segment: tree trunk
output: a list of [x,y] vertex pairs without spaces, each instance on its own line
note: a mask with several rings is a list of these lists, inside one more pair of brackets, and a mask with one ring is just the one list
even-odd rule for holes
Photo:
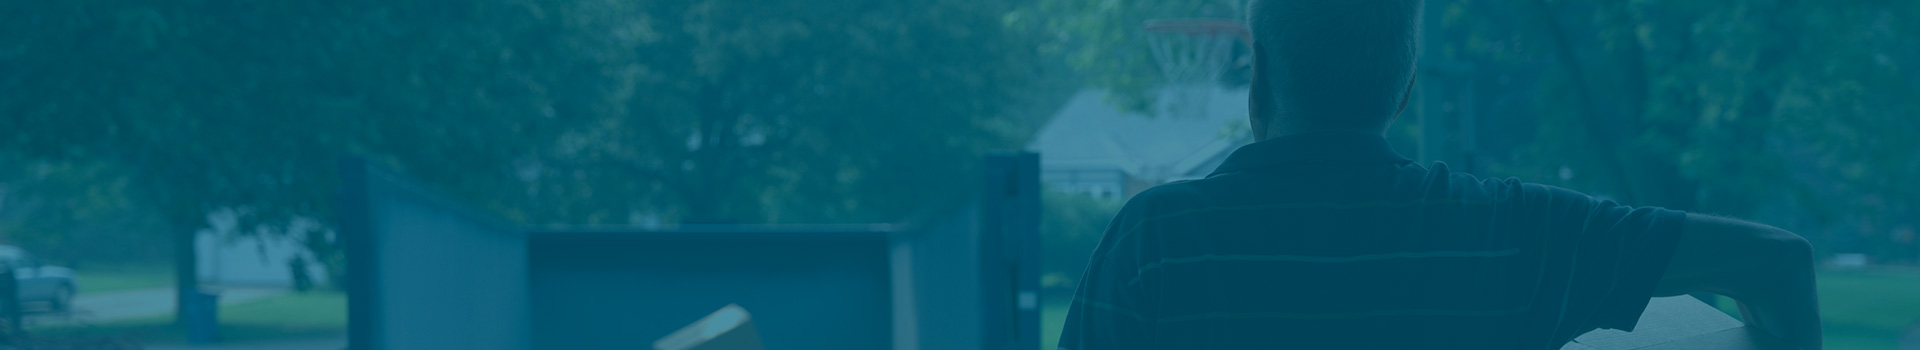
[[186,325],[186,306],[191,293],[197,292],[199,283],[197,276],[197,258],[195,242],[195,233],[201,225],[193,224],[179,224],[170,225],[173,229],[175,284],[176,289],[175,310],[175,323],[182,325]]
[[1605,188],[1623,192],[1618,195],[1632,196],[1630,174],[1620,162],[1618,142],[1622,139],[1616,129],[1616,124],[1625,120],[1612,113],[1604,113],[1598,110],[1607,104],[1599,100],[1593,79],[1587,72],[1587,64],[1583,62],[1574,44],[1570,30],[1558,17],[1557,9],[1545,0],[1534,1],[1541,28],[1547,33],[1556,56],[1555,60],[1568,75],[1569,83],[1578,97],[1574,108],[1579,118],[1586,123],[1585,130],[1594,142],[1604,143],[1590,149],[1597,154],[1592,158],[1600,161],[1590,169],[1581,169],[1599,173]]

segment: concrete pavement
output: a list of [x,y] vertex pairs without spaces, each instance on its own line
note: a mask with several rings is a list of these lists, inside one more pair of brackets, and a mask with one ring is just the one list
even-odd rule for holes
[[[70,312],[39,312],[26,315],[24,324],[27,328],[74,324],[96,324],[121,320],[170,315],[174,308],[175,289],[171,287],[76,295]],[[286,288],[222,288],[218,289],[220,305],[229,305],[287,293]]]
[[1902,350],[1920,350],[1920,324],[1915,324],[1907,329],[1900,340],[1897,346],[1897,349]]
[[288,350],[341,350],[347,348],[347,339],[343,336],[338,337],[250,342],[210,344],[204,345],[146,345],[143,349],[154,350]]

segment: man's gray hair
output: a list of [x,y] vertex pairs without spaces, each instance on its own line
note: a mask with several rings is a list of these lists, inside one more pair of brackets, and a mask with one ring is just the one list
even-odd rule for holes
[[1356,126],[1383,125],[1398,112],[1414,70],[1423,0],[1253,0],[1249,7],[1248,18],[1260,56],[1256,68],[1269,89],[1269,96],[1256,96],[1252,98],[1269,98],[1270,106],[1283,115],[1329,125]]

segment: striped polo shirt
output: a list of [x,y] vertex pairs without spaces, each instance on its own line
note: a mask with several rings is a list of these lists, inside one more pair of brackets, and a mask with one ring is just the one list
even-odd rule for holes
[[1675,249],[1685,213],[1661,208],[1625,206],[1566,189],[1508,179],[1486,179],[1449,171],[1442,162],[1425,167],[1395,153],[1381,135],[1355,132],[1313,132],[1263,141],[1239,148],[1209,177],[1157,186],[1132,198],[1112,221],[1091,260],[1072,303],[1059,346],[1063,349],[1556,349],[1578,335],[1597,328],[1632,330]]

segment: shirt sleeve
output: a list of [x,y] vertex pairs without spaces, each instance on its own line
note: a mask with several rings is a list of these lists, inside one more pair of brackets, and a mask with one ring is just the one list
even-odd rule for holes
[[1544,227],[1543,248],[1546,259],[1542,290],[1559,291],[1560,305],[1536,305],[1561,307],[1556,331],[1567,339],[1596,328],[1633,330],[1667,267],[1677,246],[1685,217],[1684,212],[1655,207],[1631,207],[1608,200],[1600,200],[1579,192],[1553,186],[1526,184],[1523,189],[1526,206],[1544,211],[1537,222]]
[[1110,223],[1084,274],[1073,298],[1060,336],[1058,350],[1157,349],[1154,328],[1156,322],[1151,312],[1150,297],[1144,295],[1139,286],[1129,283],[1138,270],[1133,267],[1138,254],[1137,244],[1127,242],[1140,237],[1121,237],[1122,233],[1129,231],[1138,222],[1123,214]]

